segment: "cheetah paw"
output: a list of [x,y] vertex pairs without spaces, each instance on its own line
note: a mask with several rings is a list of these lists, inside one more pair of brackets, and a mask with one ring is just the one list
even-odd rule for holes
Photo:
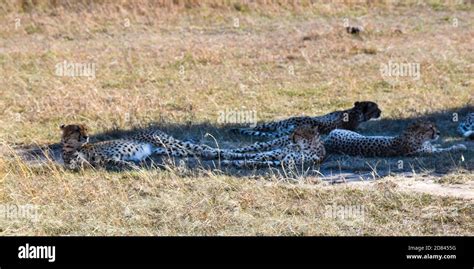
[[459,144],[454,146],[453,145],[453,149],[458,150],[463,150],[461,151],[467,150],[467,147],[463,144]]

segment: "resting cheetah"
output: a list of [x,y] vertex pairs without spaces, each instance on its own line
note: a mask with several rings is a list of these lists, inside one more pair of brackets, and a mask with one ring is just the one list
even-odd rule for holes
[[256,153],[249,153],[245,154],[246,160],[223,160],[222,165],[231,165],[239,167],[248,166],[277,166],[283,164],[288,165],[292,164],[315,163],[323,162],[326,152],[324,146],[321,142],[317,126],[312,126],[304,125],[295,129],[291,135],[287,138],[288,142],[284,144],[281,148],[269,151]]
[[352,131],[338,129],[331,131],[324,141],[325,146],[328,152],[337,152],[352,155],[356,155],[372,157],[381,156],[407,156],[422,153],[435,153],[456,150],[466,150],[465,146],[461,144],[452,146],[448,148],[435,148],[431,143],[439,138],[439,132],[433,123],[427,122],[416,122],[408,127],[403,133],[395,137],[387,136],[364,136]]
[[182,157],[194,156],[212,159],[217,157],[237,159],[247,157],[243,154],[222,152],[221,151],[205,145],[198,145],[178,140],[166,134],[159,130],[144,131],[128,138],[101,142],[90,144],[87,127],[83,125],[63,125],[60,127],[63,132],[61,141],[62,145],[62,155],[66,167],[70,169],[77,169],[81,167],[85,164],[89,164],[93,166],[102,166],[108,164],[120,167],[133,168],[137,168],[134,162],[139,162],[153,154],[166,154],[171,156]]
[[376,103],[368,101],[364,101],[362,102],[355,102],[353,108],[340,111],[336,111],[322,116],[308,117],[310,116],[293,117],[285,120],[272,122],[258,125],[254,128],[233,129],[233,131],[241,134],[255,136],[278,138],[290,134],[296,127],[304,125],[318,126],[320,134],[326,134],[335,129],[341,129],[354,130],[362,123],[371,119],[380,117],[381,111]]
[[458,128],[458,132],[464,137],[468,139],[474,139],[474,112],[472,112],[467,115],[466,119],[459,124]]
[[88,144],[89,138],[87,132],[87,128],[83,125],[61,125],[61,129],[63,133],[61,141],[62,145],[62,155],[66,168],[74,170],[82,167],[85,165],[100,166],[109,164],[123,168],[138,168],[133,162],[142,160],[152,154],[153,148],[149,144],[123,140],[117,140],[101,142],[93,144]]

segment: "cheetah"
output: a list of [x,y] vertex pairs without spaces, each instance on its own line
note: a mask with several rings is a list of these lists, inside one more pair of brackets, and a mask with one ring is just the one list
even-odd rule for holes
[[121,168],[130,168],[137,169],[136,162],[142,161],[153,154],[167,155],[177,157],[202,157],[208,159],[214,159],[219,157],[236,159],[248,157],[245,154],[229,153],[215,149],[206,145],[199,145],[181,141],[174,138],[157,129],[147,131],[143,131],[133,136],[127,138],[100,142],[92,144],[89,141],[88,130],[86,125],[61,125],[60,128],[63,132],[61,140],[62,148],[62,156],[66,167],[73,170],[83,167],[87,164],[93,166],[104,166],[108,164]]
[[292,117],[284,120],[261,124],[253,128],[248,128],[232,129],[233,132],[239,133],[245,135],[265,137],[278,138],[290,134],[296,127],[304,125],[318,126],[320,134],[326,134],[335,129],[340,129],[355,130],[360,124],[369,120],[379,118],[381,114],[381,111],[375,102],[365,101],[360,102],[355,102],[353,108],[345,110],[332,112],[322,116],[308,117],[310,116]]
[[72,170],[76,170],[87,165],[94,166],[103,166],[107,164],[122,168],[130,168],[135,169],[139,168],[133,163],[142,160],[152,154],[153,149],[150,144],[142,143],[137,143],[133,141],[121,140],[106,141],[93,144],[89,144],[89,139],[87,127],[83,125],[61,125],[60,128],[63,132],[61,141],[62,147],[62,156],[65,167]]
[[287,142],[281,144],[282,146],[276,149],[268,151],[255,153],[246,153],[244,160],[226,160],[220,161],[224,165],[230,165],[240,167],[250,166],[254,167],[263,166],[272,166],[311,163],[319,163],[323,161],[326,153],[324,146],[321,142],[317,126],[302,125],[304,126],[297,127],[289,137]]
[[410,156],[411,155],[426,153],[435,153],[458,150],[465,150],[466,146],[462,144],[452,146],[448,148],[437,148],[430,143],[439,139],[439,131],[433,123],[424,121],[419,121],[412,124],[403,132],[397,136],[364,136],[352,131],[338,129],[331,131],[324,141],[325,146],[328,152],[336,152],[351,155],[356,155],[370,157]]
[[469,113],[464,121],[460,122],[460,123],[458,126],[458,131],[461,135],[467,139],[474,140],[474,112],[470,112],[472,113]]

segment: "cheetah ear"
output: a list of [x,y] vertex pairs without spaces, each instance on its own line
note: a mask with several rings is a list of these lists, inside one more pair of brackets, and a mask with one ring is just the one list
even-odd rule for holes
[[79,124],[78,127],[79,125],[79,129],[85,132],[89,131],[88,130],[87,126],[83,124]]
[[64,126],[66,125],[62,124],[58,127],[62,130],[66,127]]

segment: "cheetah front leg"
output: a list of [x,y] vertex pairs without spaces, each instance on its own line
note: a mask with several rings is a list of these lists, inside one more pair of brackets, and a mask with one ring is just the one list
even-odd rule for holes
[[66,162],[65,160],[65,165],[68,169],[76,171],[80,169],[89,168],[95,167],[96,165],[95,161],[89,162],[89,160],[87,157],[80,153],[76,153],[73,158],[70,159],[69,162]]
[[108,159],[110,160],[106,160],[106,162],[112,165],[121,169],[125,168],[135,170],[139,170],[140,168],[135,163],[118,159]]
[[259,153],[252,153],[240,154],[246,158],[242,160],[225,160],[221,161],[221,164],[226,165],[230,165],[238,167],[245,167],[249,166],[253,167],[272,166],[276,166],[281,164],[281,159],[285,158],[284,157],[284,153],[279,149],[277,150]]
[[230,152],[227,150],[207,149],[205,149],[200,151],[198,155],[203,158],[206,159],[216,159],[220,158],[221,159],[234,160],[239,159],[252,158],[254,154],[250,153],[240,153]]
[[230,149],[226,150],[229,152],[242,153],[256,151],[267,151],[273,149],[277,147],[283,147],[289,144],[290,140],[286,137],[282,137],[282,138],[275,139],[267,142],[257,142],[252,145],[240,148]]
[[313,155],[313,156],[308,155],[299,153],[293,153],[288,155],[283,159],[283,163],[287,165],[301,164],[306,163],[317,163],[321,162],[321,158],[318,156]]
[[200,157],[206,159],[215,159],[219,158],[228,159],[240,159],[252,157],[243,153],[239,153],[231,152],[227,150],[216,149],[206,145],[199,145],[188,142],[179,141],[171,137],[164,137],[166,138],[157,137],[163,149],[156,151],[162,153],[166,153],[172,156],[177,157],[187,157],[191,156]]
[[201,157],[205,159],[215,159],[219,158],[226,159],[238,159],[249,158],[250,156],[243,153],[238,153],[230,152],[227,150],[223,150],[215,149],[206,145],[196,145],[191,143],[185,142],[172,144],[168,143],[161,143],[162,146],[154,150],[154,154],[166,155],[183,158],[192,156],[197,157]]
[[263,156],[257,159],[233,160],[224,160],[220,163],[225,166],[235,166],[240,168],[245,167],[272,167],[284,165],[287,166],[293,166],[297,164],[308,163],[317,163],[321,161],[321,158],[314,156],[310,157],[310,156],[291,155],[287,155],[283,160],[278,159],[272,160],[266,160],[262,159]]
[[457,144],[447,148],[439,148],[433,147],[433,152],[436,153],[441,152],[458,151],[463,151],[467,150],[467,147],[463,144]]
[[280,149],[276,149],[276,150],[264,152],[256,153],[246,153],[244,154],[246,159],[254,161],[258,161],[262,162],[279,160],[283,159],[285,155],[283,151]]
[[281,161],[277,160],[270,160],[266,161],[260,160],[255,160],[249,159],[251,160],[224,160],[220,163],[224,166],[234,166],[239,168],[248,167],[268,167],[277,166],[281,165]]
[[458,151],[462,151],[467,150],[467,147],[463,144],[457,144],[447,148],[438,148],[434,146],[429,142],[425,142],[422,146],[423,147],[416,152],[417,153],[428,153],[428,154],[445,152]]

